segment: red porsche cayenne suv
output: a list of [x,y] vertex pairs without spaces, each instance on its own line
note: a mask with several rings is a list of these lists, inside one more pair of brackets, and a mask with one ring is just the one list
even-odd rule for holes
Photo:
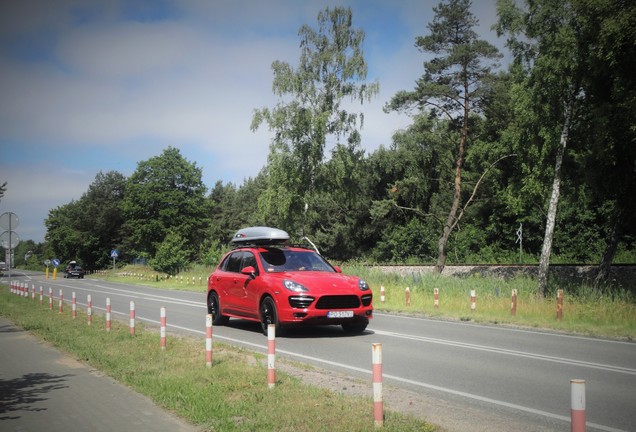
[[284,325],[341,325],[345,332],[361,333],[366,329],[373,312],[371,289],[365,281],[359,278],[342,274],[339,268],[333,266],[314,250],[304,247],[287,245],[290,236],[284,231],[267,227],[253,227],[239,230],[231,241],[235,248],[224,256],[215,270],[208,278],[207,301],[208,313],[212,315],[214,325],[225,324],[230,317],[260,322],[265,335],[269,324],[276,325],[277,335]]

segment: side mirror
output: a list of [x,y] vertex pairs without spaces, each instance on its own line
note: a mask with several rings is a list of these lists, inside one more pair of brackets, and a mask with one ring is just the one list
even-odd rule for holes
[[241,271],[241,273],[245,275],[249,275],[253,278],[257,277],[256,276],[256,269],[252,266],[246,266],[248,267],[244,267]]
[[338,266],[333,266],[333,267],[337,273],[342,273],[342,271],[340,267]]

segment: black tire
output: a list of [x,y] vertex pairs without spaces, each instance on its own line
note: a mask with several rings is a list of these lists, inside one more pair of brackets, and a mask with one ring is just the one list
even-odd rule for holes
[[276,336],[281,335],[281,328],[275,303],[273,299],[269,296],[264,298],[261,302],[260,308],[261,324],[263,334],[266,335],[268,334],[268,326],[272,323],[275,327],[275,332]]
[[208,300],[207,304],[208,314],[212,314],[212,325],[223,325],[227,323],[229,318],[221,314],[221,307],[219,298],[217,292],[211,291],[208,296]]
[[343,331],[346,333],[351,334],[359,334],[363,333],[368,325],[368,320],[367,322],[342,324]]

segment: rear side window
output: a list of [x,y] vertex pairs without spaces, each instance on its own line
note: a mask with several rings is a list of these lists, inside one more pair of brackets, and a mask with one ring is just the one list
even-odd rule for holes
[[225,271],[238,273],[241,269],[241,264],[243,251],[237,251],[230,254],[226,260],[224,267]]
[[256,259],[253,253],[249,251],[235,251],[230,254],[223,263],[222,268],[225,271],[229,272],[240,273],[243,268],[250,266],[254,267],[256,274],[258,274],[258,267]]

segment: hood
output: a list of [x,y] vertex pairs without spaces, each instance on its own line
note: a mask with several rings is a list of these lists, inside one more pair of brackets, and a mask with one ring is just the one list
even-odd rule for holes
[[309,290],[306,294],[312,294],[319,295],[326,292],[329,294],[353,294],[357,295],[361,292],[358,286],[359,277],[344,275],[340,273],[320,272],[304,271],[294,272],[270,273],[267,276],[279,279],[281,284],[284,279],[292,280],[303,285]]

